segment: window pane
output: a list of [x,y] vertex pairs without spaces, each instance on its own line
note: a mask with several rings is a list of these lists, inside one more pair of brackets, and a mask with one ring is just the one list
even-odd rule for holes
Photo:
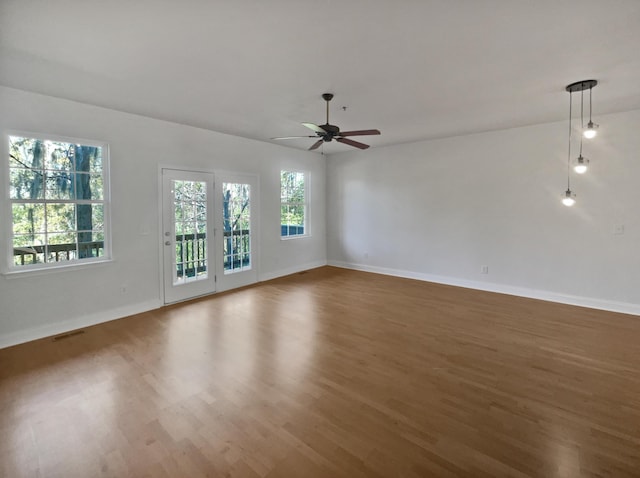
[[206,259],[207,253],[205,249],[205,236],[207,217],[206,203],[207,183],[202,181],[172,180],[174,204],[174,225],[176,233],[175,260],[175,269],[174,284],[181,283],[192,280],[206,279]]
[[182,228],[183,234],[188,235],[192,235],[196,233],[196,226],[194,222],[185,222],[183,223],[182,224]]
[[182,203],[178,202],[174,202],[174,220],[177,222],[184,220],[183,215]]
[[9,150],[11,163],[11,167],[19,167],[42,170],[44,165],[45,149],[44,141],[38,139],[10,136],[9,139]]
[[27,235],[13,235],[13,249],[14,265],[25,265],[45,262],[45,258],[44,253],[45,247],[44,245],[46,240],[44,234],[31,234]]
[[203,201],[197,201],[195,205],[196,211],[196,220],[200,223],[202,223],[206,221],[206,203]]
[[75,247],[77,237],[75,233],[54,233],[48,235],[48,242],[50,245],[55,244],[55,245],[66,244],[71,244]]
[[99,257],[103,255],[103,245],[101,242],[90,240],[93,238],[88,238],[89,240],[78,243],[78,254],[80,258]]
[[71,173],[67,171],[45,171],[46,183],[46,199],[74,199],[75,190],[72,186],[71,176],[72,177]]
[[54,142],[46,140],[45,145],[46,150],[44,168],[51,170],[63,170],[71,173],[73,166],[69,153],[73,151],[73,146],[67,143]]
[[13,234],[23,234],[28,233],[33,234],[38,232],[43,233],[45,232],[45,209],[44,204],[26,203],[12,204],[13,228]]
[[90,178],[92,177],[88,174],[80,173],[75,173],[74,183],[75,189],[76,199],[82,199],[86,200],[95,199],[92,196],[91,183]]
[[13,247],[22,247],[24,248],[36,246],[41,246],[45,244],[45,234],[17,234],[13,236]]
[[90,158],[90,173],[96,173],[102,176],[103,167],[102,154],[102,148],[98,147],[95,155]]
[[90,191],[91,189],[90,199],[97,200],[102,200],[104,196],[103,187],[103,180],[102,175],[90,174]]
[[47,232],[56,232],[75,231],[75,222],[76,204],[64,204],[54,203],[46,205],[46,226]]
[[281,171],[281,236],[285,237],[299,235],[304,235],[305,231],[306,198],[305,183],[305,173],[292,171]]
[[91,228],[95,231],[104,231],[104,205],[100,204],[92,204],[90,205],[92,212],[92,221]]
[[245,270],[251,268],[250,252],[246,247],[250,233],[250,185],[241,183],[223,183],[223,223],[224,229],[223,252],[223,259],[225,272],[233,272],[241,269],[243,261],[247,263],[244,266]]
[[72,260],[78,257],[76,240],[78,236],[74,233],[58,233],[56,234],[49,234],[47,238],[48,242],[48,249],[47,262],[55,262]]
[[42,199],[44,196],[44,176],[42,171],[35,171],[30,169],[20,168],[12,168],[10,171],[10,199]]

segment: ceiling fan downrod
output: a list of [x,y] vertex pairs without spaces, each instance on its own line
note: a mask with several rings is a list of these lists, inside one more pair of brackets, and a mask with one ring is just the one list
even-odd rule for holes
[[331,93],[325,93],[321,95],[326,102],[326,124],[329,125],[329,103],[333,97],[334,95]]

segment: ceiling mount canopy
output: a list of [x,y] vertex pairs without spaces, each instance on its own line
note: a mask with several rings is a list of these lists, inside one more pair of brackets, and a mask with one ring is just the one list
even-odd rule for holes
[[584,80],[572,83],[566,86],[566,91],[571,93],[575,92],[579,92],[583,91],[587,89],[591,89],[598,84],[597,80],[592,79],[590,80]]

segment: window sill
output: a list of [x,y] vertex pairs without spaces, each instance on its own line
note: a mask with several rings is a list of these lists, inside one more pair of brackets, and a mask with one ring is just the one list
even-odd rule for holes
[[300,235],[282,236],[279,238],[283,241],[285,241],[297,239],[308,238],[312,236],[309,234],[302,234]]
[[30,277],[42,275],[53,274],[63,272],[88,268],[108,264],[114,262],[114,260],[109,258],[110,259],[103,259],[86,262],[50,266],[38,268],[30,268],[22,270],[18,269],[11,269],[3,271],[2,275],[9,279],[12,279],[22,277]]

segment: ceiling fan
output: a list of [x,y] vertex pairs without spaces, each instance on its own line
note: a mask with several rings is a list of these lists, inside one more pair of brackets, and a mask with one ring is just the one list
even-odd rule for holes
[[322,125],[317,125],[313,123],[302,123],[302,125],[314,131],[316,135],[302,136],[296,136],[280,137],[270,138],[273,140],[285,140],[303,138],[319,138],[308,150],[315,150],[325,142],[330,142],[335,139],[338,142],[352,146],[361,149],[368,149],[369,145],[346,138],[352,136],[377,135],[381,134],[379,130],[375,129],[350,131],[341,132],[338,126],[329,123],[329,103],[334,95],[331,93],[325,93],[321,96],[326,102],[326,123]]

